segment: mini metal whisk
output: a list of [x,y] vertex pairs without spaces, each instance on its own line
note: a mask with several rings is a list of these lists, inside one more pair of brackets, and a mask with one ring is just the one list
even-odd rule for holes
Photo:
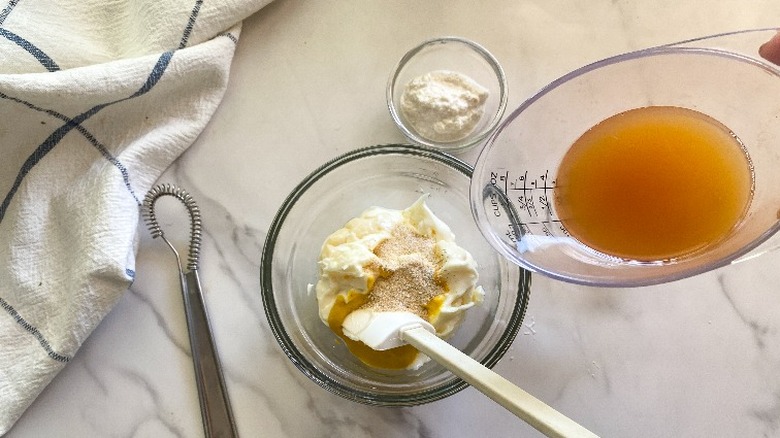
[[[200,210],[192,197],[185,190],[169,184],[154,186],[145,196],[142,207],[142,214],[153,238],[161,237],[176,256],[191,347],[203,424],[206,437],[237,437],[235,425],[225,385],[221,366],[212,337],[210,325],[203,298],[198,272],[201,237],[201,223]],[[190,237],[186,272],[183,268],[179,254],[169,240],[165,238],[154,211],[154,204],[161,196],[172,196],[180,200],[184,204],[190,215]]]

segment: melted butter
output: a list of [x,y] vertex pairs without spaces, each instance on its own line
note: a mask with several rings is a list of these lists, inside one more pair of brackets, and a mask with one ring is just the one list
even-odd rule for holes
[[[413,363],[419,353],[417,349],[410,345],[406,345],[382,351],[374,350],[361,342],[353,340],[344,335],[342,327],[344,319],[353,311],[362,306],[368,299],[368,295],[355,291],[349,291],[346,300],[342,294],[338,296],[328,316],[328,327],[343,340],[350,352],[366,364],[373,367],[387,369],[405,369]],[[444,302],[445,294],[434,297],[425,307],[428,312],[429,320],[439,313]]]
[[351,290],[347,295],[347,299],[342,295],[337,296],[336,300],[328,316],[328,324],[331,330],[343,340],[350,351],[354,355],[367,365],[378,368],[391,369],[404,369],[413,363],[419,351],[410,345],[406,345],[388,350],[380,351],[374,350],[361,342],[353,340],[344,335],[342,327],[344,319],[353,311],[357,309],[367,301],[368,295]]
[[446,294],[441,294],[436,296],[429,301],[425,307],[427,312],[429,321],[435,320],[438,316],[440,312],[446,298]]

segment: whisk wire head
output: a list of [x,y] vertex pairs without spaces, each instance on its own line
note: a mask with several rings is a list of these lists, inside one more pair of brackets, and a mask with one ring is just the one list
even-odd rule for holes
[[187,267],[189,271],[198,270],[200,249],[202,234],[202,227],[200,210],[192,196],[183,189],[171,184],[161,184],[151,188],[146,195],[142,204],[142,215],[149,231],[154,238],[162,237],[175,252],[175,250],[165,238],[164,233],[158,222],[154,209],[155,202],[162,196],[172,196],[181,201],[188,211],[190,218],[190,234]]

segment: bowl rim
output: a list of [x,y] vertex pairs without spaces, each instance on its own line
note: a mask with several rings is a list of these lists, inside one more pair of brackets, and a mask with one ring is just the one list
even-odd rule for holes
[[[505,129],[529,107],[549,93],[571,80],[607,66],[657,56],[688,54],[721,57],[753,65],[773,75],[780,77],[780,70],[754,57],[724,49],[705,47],[685,46],[684,44],[695,42],[726,35],[767,30],[759,29],[727,33],[656,46],[615,55],[587,64],[561,76],[544,86],[514,109],[491,134],[477,157],[474,167],[474,174],[478,177],[470,179],[470,196],[471,210],[478,227],[493,248],[502,255],[523,268],[563,282],[596,287],[644,287],[676,281],[723,267],[744,257],[749,257],[752,251],[780,231],[780,220],[739,250],[711,262],[676,271],[670,274],[654,276],[642,279],[612,280],[597,276],[583,276],[558,273],[553,269],[527,261],[518,251],[496,236],[495,232],[485,219],[480,195],[485,185],[486,164],[496,141]],[[630,267],[641,269],[641,265],[633,265]]]
[[[472,40],[457,36],[442,36],[425,40],[405,53],[395,65],[388,80],[386,88],[386,104],[393,120],[398,129],[410,140],[416,144],[448,152],[460,151],[474,146],[485,140],[498,126],[506,110],[508,101],[508,87],[505,72],[495,56],[483,46]],[[394,100],[394,93],[396,82],[400,73],[410,60],[422,50],[433,45],[443,43],[457,43],[465,45],[482,57],[494,72],[499,86],[499,104],[490,121],[480,134],[468,136],[464,139],[452,142],[437,142],[426,139],[409,129],[397,110]]]
[[[443,383],[428,389],[407,394],[377,394],[348,387],[331,378],[307,360],[287,333],[285,326],[276,310],[276,302],[273,291],[273,253],[277,239],[286,219],[301,196],[322,177],[331,171],[350,162],[366,158],[388,155],[410,155],[433,160],[453,168],[470,178],[474,169],[463,161],[442,151],[405,144],[386,144],[365,147],[353,150],[330,160],[316,169],[302,180],[285,199],[275,215],[269,228],[262,251],[260,266],[260,289],[265,315],[275,339],[291,362],[307,377],[321,387],[344,398],[364,404],[382,406],[412,406],[431,402],[450,396],[468,387],[467,383],[457,376]],[[500,339],[488,352],[481,363],[489,368],[493,367],[504,355],[512,345],[522,325],[530,297],[531,276],[530,272],[510,262],[499,254],[495,254],[499,259],[504,261],[510,269],[518,269],[519,275],[514,300],[511,306],[511,316],[506,322],[506,326]]]

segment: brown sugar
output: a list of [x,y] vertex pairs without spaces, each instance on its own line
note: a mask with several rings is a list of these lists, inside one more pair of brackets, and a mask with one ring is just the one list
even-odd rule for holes
[[411,312],[423,318],[427,318],[426,304],[434,297],[443,293],[444,289],[436,277],[436,272],[441,263],[441,258],[436,254],[434,238],[420,235],[409,224],[398,224],[391,231],[391,237],[382,242],[373,250],[380,260],[369,267],[376,273],[377,279],[367,301],[361,308],[382,311],[406,311]]

